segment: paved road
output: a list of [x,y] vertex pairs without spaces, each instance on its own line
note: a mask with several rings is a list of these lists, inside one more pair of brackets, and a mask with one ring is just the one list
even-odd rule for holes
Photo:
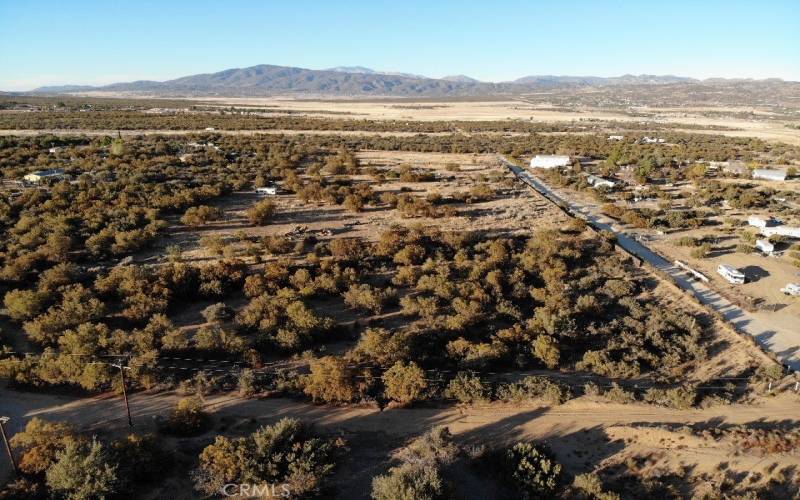
[[579,214],[597,228],[614,233],[620,246],[673,278],[678,286],[692,293],[703,303],[719,313],[737,329],[750,335],[763,347],[776,355],[779,360],[793,371],[800,371],[800,325],[793,329],[774,324],[765,315],[751,313],[738,307],[715,291],[708,285],[690,278],[685,271],[675,266],[666,259],[643,244],[629,236],[615,226],[613,221],[600,213],[598,207],[568,199],[533,174],[530,170],[519,167],[501,156],[501,160],[524,182],[554,202],[567,207],[575,214]]

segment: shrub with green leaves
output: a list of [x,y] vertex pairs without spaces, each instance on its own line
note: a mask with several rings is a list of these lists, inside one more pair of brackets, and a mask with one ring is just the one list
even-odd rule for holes
[[497,391],[497,397],[502,400],[513,402],[520,402],[532,400],[544,400],[551,404],[556,405],[561,404],[569,400],[572,395],[568,386],[551,380],[545,377],[537,376],[527,376],[519,381],[501,385]]
[[649,403],[676,409],[688,409],[694,406],[697,399],[697,389],[689,385],[682,385],[677,387],[664,389],[658,388],[649,388],[644,395],[644,400]]
[[444,469],[455,461],[462,452],[460,447],[453,442],[453,438],[447,427],[435,427],[410,443],[397,454],[402,464],[391,469],[388,474],[374,477],[372,488],[372,498],[376,500],[436,500],[449,497],[444,477]]
[[210,416],[203,410],[202,401],[199,397],[182,398],[177,404],[175,408],[161,428],[164,431],[171,434],[183,436],[191,436],[199,434],[206,430],[210,422]]
[[388,370],[384,374],[382,378],[385,386],[385,394],[387,398],[406,404],[422,398],[428,386],[425,371],[420,368],[416,363],[412,362],[406,364],[399,361]]
[[309,496],[320,490],[324,479],[335,469],[337,456],[344,445],[342,441],[319,436],[308,426],[295,419],[285,418],[272,425],[261,427],[248,436],[232,439],[225,436],[217,436],[213,444],[206,447],[199,456],[200,464],[194,475],[196,489],[206,495],[216,495],[224,484],[235,483],[285,485],[293,497]]
[[429,466],[407,463],[391,469],[389,474],[378,476],[373,479],[371,497],[375,500],[436,500],[445,498],[445,492],[444,483],[438,468]]
[[444,397],[455,399],[462,403],[474,403],[487,401],[491,395],[491,388],[476,375],[470,372],[458,372],[455,378],[451,379],[444,392]]
[[555,492],[560,480],[562,467],[555,459],[550,451],[544,446],[529,442],[520,442],[505,451],[505,469],[509,477],[518,490],[521,498],[526,499],[549,497]]
[[82,445],[76,442],[69,442],[63,452],[58,452],[57,461],[46,471],[46,481],[49,489],[53,492],[70,500],[80,500],[103,499],[115,493],[118,485],[117,465],[112,463],[108,452],[102,444],[95,440],[87,445]]

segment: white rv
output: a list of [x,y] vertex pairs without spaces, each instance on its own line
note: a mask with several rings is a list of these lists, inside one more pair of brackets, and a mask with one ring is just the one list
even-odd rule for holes
[[785,181],[787,176],[787,171],[783,170],[771,169],[754,169],[752,173],[753,179],[757,179],[777,181]]
[[537,155],[531,159],[530,166],[532,168],[543,168],[547,169],[554,168],[566,167],[571,165],[571,160],[570,156],[562,155]]
[[733,284],[745,284],[745,275],[739,270],[733,267],[724,264],[720,264],[717,269],[718,274],[719,274],[729,282]]
[[612,189],[616,186],[615,182],[598,176],[592,175],[587,176],[587,183],[591,186],[595,188],[603,187],[612,188]]
[[268,186],[264,187],[257,187],[255,191],[259,196],[276,195],[277,195],[278,189],[276,186]]
[[800,284],[794,283],[789,283],[783,288],[779,290],[786,295],[795,296],[800,296]]

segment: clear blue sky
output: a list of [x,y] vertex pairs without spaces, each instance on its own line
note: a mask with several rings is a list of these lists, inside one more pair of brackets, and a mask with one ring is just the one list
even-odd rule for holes
[[697,77],[777,77],[800,81],[800,0],[591,1],[451,1],[383,0],[201,1],[108,0],[100,1],[0,0],[0,90],[23,90],[46,84],[97,84],[144,79],[165,79],[263,63],[319,69],[342,65],[359,65],[378,69],[422,74],[435,77],[461,73],[484,80],[499,81],[535,74],[614,76],[627,73],[672,74]]

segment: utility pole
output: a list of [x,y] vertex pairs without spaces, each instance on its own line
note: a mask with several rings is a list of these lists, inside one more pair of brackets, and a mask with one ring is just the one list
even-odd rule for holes
[[0,434],[2,434],[2,438],[11,464],[12,470],[15,476],[18,476],[18,472],[15,460],[11,449],[8,440],[5,430],[4,424],[8,422],[11,418],[4,416],[0,416]]
[[121,362],[118,364],[113,363],[110,365],[120,369],[122,388],[123,395],[126,408],[128,423],[130,429],[133,429],[133,424],[129,404],[126,387],[126,382],[124,372],[124,370],[129,369],[126,365],[125,367]]

